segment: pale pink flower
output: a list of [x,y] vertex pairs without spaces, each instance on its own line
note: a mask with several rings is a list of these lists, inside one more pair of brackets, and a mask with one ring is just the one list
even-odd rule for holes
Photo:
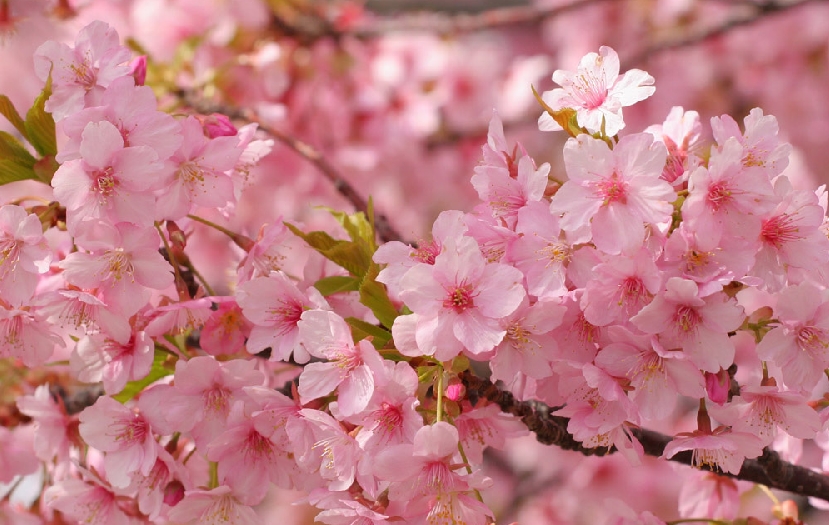
[[704,371],[715,372],[732,365],[735,349],[728,333],[739,328],[744,318],[743,309],[721,292],[701,298],[698,295],[698,288],[695,282],[675,277],[668,280],[665,292],[658,295],[631,320],[636,327],[648,334],[658,334],[660,343],[666,350],[681,348],[692,362]]
[[180,481],[183,469],[179,466],[174,458],[165,449],[159,448],[158,456],[153,467],[148,475],[143,475],[139,472],[134,472],[132,486],[138,490],[136,498],[139,510],[148,516],[151,521],[157,520],[162,512],[165,503],[165,494],[168,487]]
[[266,277],[273,272],[280,271],[286,258],[285,243],[293,236],[279,217],[274,223],[262,225],[256,240],[239,265],[237,273],[238,280],[240,284],[257,277]]
[[167,334],[180,334],[200,328],[212,314],[212,302],[210,298],[202,297],[202,298],[178,302],[155,308],[150,314],[150,320],[145,329],[148,335],[155,337]]
[[459,437],[467,458],[474,465],[482,465],[484,448],[491,447],[498,449],[504,449],[508,439],[524,436],[530,434],[526,426],[515,416],[502,412],[497,404],[489,404],[482,407],[472,408],[468,405],[464,408],[464,412],[453,420],[458,431]]
[[829,302],[827,302],[826,293],[810,282],[785,288],[779,293],[774,312],[779,324],[766,334],[757,346],[757,354],[760,359],[773,361],[781,369],[783,381],[789,388],[809,392],[823,376],[823,370],[829,366]]
[[703,466],[718,469],[722,472],[737,475],[740,471],[745,459],[759,457],[763,452],[763,445],[760,439],[753,434],[734,431],[726,427],[719,427],[711,431],[698,430],[693,432],[679,434],[666,446],[662,458],[669,459],[681,451],[692,450],[692,465],[699,468]]
[[663,124],[648,127],[645,131],[653,135],[658,140],[664,143],[668,151],[668,156],[661,177],[670,183],[676,188],[683,186],[687,180],[687,173],[701,162],[700,155],[702,147],[702,128],[699,115],[696,111],[684,111],[681,106],[673,106]]
[[152,225],[155,199],[149,191],[162,167],[154,150],[146,146],[125,147],[124,139],[118,129],[108,121],[89,122],[83,130],[79,151],[80,158],[62,163],[51,180],[55,198],[67,208],[67,224],[69,231],[75,234],[80,223],[88,219],[100,219],[111,223],[126,222],[147,227]]
[[136,525],[136,520],[129,517],[120,505],[119,495],[112,490],[96,483],[89,483],[73,478],[66,478],[47,488],[44,492],[43,497],[45,506],[59,511],[70,518],[79,522],[91,525]]
[[[319,474],[328,482],[328,489],[332,491],[347,490],[358,477],[364,478],[363,474],[358,472],[358,464],[363,456],[363,452],[354,438],[345,431],[340,423],[327,413],[321,411],[309,409],[302,409],[300,415],[307,420],[315,438],[313,449],[316,456]],[[361,485],[368,486],[370,484],[360,479]]]
[[257,277],[243,283],[237,288],[236,299],[244,315],[253,325],[245,347],[250,354],[257,354],[267,348],[271,348],[271,361],[287,361],[292,356],[297,363],[307,363],[311,356],[300,343],[300,333],[298,324],[304,311],[311,309],[328,307],[325,301],[315,289],[309,288],[306,293],[302,293],[294,282],[279,270],[267,276]]
[[80,423],[79,433],[87,444],[105,453],[104,463],[108,479],[114,487],[125,488],[131,483],[130,475],[134,471],[140,471],[143,475],[147,476],[155,463],[160,446],[155,440],[150,423],[143,414],[124,405],[107,396],[102,396],[91,406],[85,409],[79,416]]
[[19,359],[28,367],[35,367],[44,364],[52,355],[56,348],[65,346],[63,340],[52,331],[52,324],[47,321],[40,308],[26,306],[18,308],[4,308],[0,302],[0,357],[7,357]]
[[567,292],[566,279],[566,266],[572,254],[572,248],[562,235],[558,217],[550,212],[550,207],[543,201],[530,203],[518,212],[516,231],[519,235],[507,248],[506,260],[514,264],[525,276],[528,293],[542,300],[560,297]]
[[760,234],[761,245],[752,273],[762,279],[762,287],[772,292],[779,292],[786,283],[798,282],[808,276],[817,277],[818,269],[825,266],[829,260],[829,240],[820,229],[824,221],[825,213],[818,201],[817,195],[811,191],[794,190],[786,177],[779,177],[775,184],[775,192],[780,201],[772,212],[762,220]]
[[233,406],[227,420],[225,430],[211,441],[206,450],[207,458],[218,463],[218,475],[220,480],[232,488],[241,502],[248,505],[256,505],[264,499],[270,487],[270,482],[278,483],[283,480],[282,488],[293,488],[286,473],[296,466],[292,452],[281,447],[270,439],[269,435],[260,433],[254,420],[251,416],[251,410],[245,410],[244,402],[237,402]]
[[198,356],[185,361],[180,359],[176,364],[175,381],[172,393],[168,396],[165,415],[168,422],[180,431],[190,431],[198,447],[203,449],[226,428],[228,416],[233,405],[248,398],[242,387],[261,385],[264,381],[263,373],[255,369],[255,362],[246,360],[234,360],[222,363],[209,356]]
[[592,268],[593,278],[588,282],[580,302],[586,321],[597,326],[604,326],[614,323],[623,323],[638,313],[660,291],[662,278],[654,260],[654,254],[643,248],[629,256],[615,257]]
[[766,446],[771,444],[777,432],[778,427],[791,436],[803,439],[811,439],[823,427],[818,413],[807,404],[807,400],[800,393],[789,391],[780,391],[777,386],[741,386],[740,395],[733,398],[727,409],[729,413],[728,419],[719,416],[718,411],[711,414],[719,420],[732,426],[735,430],[756,434]]
[[17,401],[19,411],[33,419],[34,435],[33,445],[36,455],[41,461],[50,462],[56,459],[60,461],[67,459],[72,445],[69,438],[69,433],[71,420],[51,395],[48,383],[36,388],[34,394],[20,397]]
[[203,350],[212,355],[232,355],[245,349],[245,340],[250,335],[253,325],[243,314],[242,309],[233,297],[220,297],[213,300],[219,307],[212,313],[205,323],[200,333],[199,342]]
[[170,160],[175,166],[173,176],[166,181],[157,198],[157,214],[159,219],[177,220],[188,214],[194,205],[213,208],[223,206],[234,199],[233,183],[227,172],[233,169],[239,159],[242,151],[238,146],[238,139],[234,137],[218,137],[211,140],[204,135],[202,126],[195,117],[191,116],[181,123],[183,142],[180,148],[172,155]]
[[142,379],[148,375],[152,367],[154,356],[154,341],[143,331],[133,332],[123,343],[100,334],[83,337],[77,344],[70,357],[70,365],[80,381],[90,383],[103,382],[105,392],[111,396],[123,390],[127,382]]
[[20,305],[28,302],[34,294],[38,281],[38,275],[47,272],[52,256],[43,237],[43,228],[36,214],[29,214],[21,207],[14,205],[5,205],[0,208],[0,296],[9,304]]
[[691,518],[705,517],[706,518],[732,520],[736,519],[740,510],[740,494],[750,488],[751,484],[710,472],[692,471],[688,478],[683,483],[678,502],[678,509],[682,517]]
[[627,377],[633,390],[628,394],[638,407],[642,417],[651,420],[660,420],[670,416],[676,404],[679,393],[696,399],[705,396],[703,377],[698,368],[681,353],[666,351],[658,345],[652,345],[650,337],[636,335],[620,327],[610,327],[609,336],[614,342],[603,346],[594,363],[612,376]]
[[16,476],[23,476],[35,473],[41,464],[33,448],[33,432],[31,427],[21,426],[10,429],[0,425],[0,483],[4,484],[13,482]]
[[309,503],[320,509],[326,509],[316,515],[315,520],[328,525],[386,525],[389,516],[381,514],[358,502],[351,499],[351,495],[346,492],[335,492],[319,489],[312,492],[309,496]]
[[[173,116],[157,110],[157,101],[151,87],[136,86],[133,77],[126,76],[115,79],[103,93],[99,105],[87,108],[66,118],[62,123],[62,130],[70,139],[62,145],[56,160],[61,163],[81,157],[82,137],[89,123],[105,121],[112,124],[121,135],[124,147],[146,146],[153,150],[160,161],[168,159],[182,142],[180,126]],[[152,177],[158,182],[162,176],[159,172]]]
[[[598,53],[590,52],[582,58],[576,72],[556,70],[553,75],[552,80],[563,87],[542,93],[542,99],[553,111],[568,108],[574,109],[577,113],[578,125],[593,133],[603,131],[608,136],[615,136],[625,125],[622,113],[622,108],[646,99],[655,92],[653,77],[640,69],[632,69],[619,77],[620,64],[618,54],[611,47],[601,46]],[[539,119],[538,124],[541,131],[550,131],[563,129],[545,112]]]
[[331,393],[334,389],[338,389],[338,404],[340,412],[345,416],[355,415],[365,409],[374,392],[375,384],[374,375],[382,372],[382,358],[369,341],[363,339],[355,345],[348,324],[339,316],[333,312],[320,310],[310,310],[303,313],[298,324],[302,344],[311,355],[328,359],[330,362],[310,363],[304,367],[299,379],[299,393],[304,403]]
[[551,373],[550,363],[557,351],[556,339],[549,336],[549,332],[561,324],[566,308],[556,301],[538,301],[531,306],[526,297],[514,312],[500,321],[500,326],[506,330],[505,338],[496,347],[496,352],[490,363],[493,380],[502,380],[510,383],[518,372],[539,379]]
[[129,67],[127,63],[132,55],[127,48],[120,45],[118,33],[107,24],[100,21],[93,21],[82,29],[76,38],[74,48],[55,41],[48,41],[40,46],[35,52],[35,71],[39,79],[44,83],[51,74],[52,80],[52,94],[46,104],[46,110],[52,113],[57,122],[70,115],[86,107],[99,105],[103,91],[114,79],[129,74]]
[[168,512],[167,517],[171,525],[221,525],[225,524],[242,525],[261,525],[262,521],[251,507],[240,502],[239,496],[229,486],[223,485],[211,490],[185,490],[185,497]]
[[451,359],[465,348],[471,355],[478,355],[491,351],[502,340],[507,332],[499,326],[498,320],[512,313],[519,305],[525,293],[522,274],[515,268],[499,263],[487,263],[473,239],[467,239],[438,255],[434,265],[420,264],[409,270],[401,280],[401,297],[417,317],[401,316],[396,319],[392,331],[397,341],[397,332],[407,323],[414,323],[415,348],[397,346],[406,355],[432,355],[441,360]]
[[760,168],[744,166],[742,160],[743,148],[735,138],[730,138],[723,144],[721,149],[712,151],[712,155],[707,168],[699,166],[689,176],[688,196],[682,206],[682,218],[694,231],[704,233],[708,239],[708,245],[718,245],[722,237],[729,239],[736,237],[752,240],[757,239],[760,229],[762,216],[773,209],[776,200],[774,196],[769,174]]
[[544,163],[537,169],[529,156],[523,156],[518,161],[516,178],[506,169],[496,166],[489,166],[485,165],[477,167],[471,181],[479,196],[494,217],[502,219],[508,227],[514,227],[519,210],[530,202],[541,201],[547,186],[550,164]]
[[150,297],[150,289],[161,290],[173,284],[173,275],[171,266],[158,251],[160,239],[156,229],[139,227],[128,223],[109,224],[90,220],[79,226],[79,236],[76,240],[78,245],[87,249],[92,253],[74,252],[59,263],[68,282],[82,288],[98,288],[106,303],[128,317],[132,315],[146,305]]
[[671,185],[660,177],[667,153],[663,143],[655,142],[650,134],[641,133],[623,137],[612,150],[602,141],[584,134],[568,140],[564,149],[564,159],[569,179],[554,196],[551,202],[551,212],[561,215],[560,225],[564,231],[575,232],[590,225],[591,236],[579,241],[591,240],[599,250],[611,254],[634,251],[643,245],[646,225],[657,227],[670,224],[673,208],[671,203],[677,198]]
[[48,320],[53,323],[69,330],[69,333],[77,337],[83,337],[89,334],[100,333],[124,344],[130,338],[131,330],[128,318],[123,314],[104,302],[95,294],[74,289],[67,289],[44,293],[42,297],[45,304],[43,312],[49,315]]
[[783,172],[788,165],[792,148],[790,144],[782,142],[778,136],[778,126],[777,119],[771,115],[764,115],[762,109],[754,107],[744,119],[745,133],[741,133],[737,122],[728,115],[711,118],[711,125],[715,140],[721,146],[733,137],[740,143],[743,149],[742,164],[747,167],[759,167],[763,169],[769,179]]

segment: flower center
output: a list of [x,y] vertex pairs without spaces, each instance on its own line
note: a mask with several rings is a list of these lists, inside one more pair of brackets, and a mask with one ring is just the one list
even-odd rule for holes
[[460,313],[474,306],[473,302],[472,287],[471,285],[463,284],[457,286],[449,292],[448,296],[444,301],[444,307],[452,309],[459,313]]

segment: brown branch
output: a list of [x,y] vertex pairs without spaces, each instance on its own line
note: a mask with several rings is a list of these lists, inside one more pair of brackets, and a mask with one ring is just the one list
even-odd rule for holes
[[570,3],[553,7],[542,7],[530,5],[493,9],[474,14],[460,14],[452,16],[435,13],[425,13],[392,18],[382,18],[365,23],[347,31],[347,34],[363,39],[371,38],[390,33],[409,32],[430,32],[442,35],[450,35],[522,25],[535,25],[545,20],[590,6],[602,3],[609,0],[577,0]]
[[[310,162],[330,181],[336,191],[341,195],[358,211],[368,214],[368,203],[357,191],[319,151],[306,143],[284,132],[262,123],[253,110],[236,108],[204,101],[185,91],[182,90],[174,94],[183,102],[201,114],[220,113],[232,119],[257,124],[260,129]],[[378,237],[382,242],[403,241],[403,238],[393,227],[386,216],[381,214],[375,214],[375,227]]]
[[770,16],[780,14],[811,3],[822,2],[826,0],[767,0],[758,2],[741,2],[741,7],[750,4],[754,6],[751,13],[733,17],[717,25],[703,29],[689,35],[677,38],[669,39],[651,44],[635,54],[623,64],[623,70],[646,62],[652,56],[667,51],[683,48],[710,40],[738,28],[756,23]]
[[[536,434],[536,438],[541,443],[579,452],[586,455],[605,455],[615,452],[615,448],[586,448],[566,431],[569,418],[551,415],[556,409],[536,401],[517,401],[511,393],[502,390],[490,381],[466,372],[461,376],[468,393],[495,403],[505,412],[519,417],[529,430]],[[777,453],[767,448],[761,457],[745,460],[738,475],[722,474],[727,476],[806,496],[810,496],[829,501],[829,477],[800,466],[783,461]],[[657,457],[661,457],[667,444],[671,441],[672,437],[650,430],[639,428],[631,428],[631,433],[638,439],[647,455]],[[684,451],[673,456],[670,460],[692,466],[692,451]]]

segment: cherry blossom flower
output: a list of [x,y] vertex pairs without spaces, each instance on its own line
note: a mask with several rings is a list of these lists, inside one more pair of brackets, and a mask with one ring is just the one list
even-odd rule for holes
[[401,280],[401,297],[416,315],[397,317],[392,331],[397,342],[398,334],[412,327],[406,323],[413,323],[415,348],[405,347],[406,337],[402,337],[398,349],[406,355],[433,355],[440,360],[447,360],[455,356],[464,348],[472,355],[478,355],[492,350],[502,340],[507,332],[498,325],[499,319],[512,313],[519,305],[525,293],[521,271],[503,264],[486,262],[475,242],[468,238],[455,247],[444,251],[436,257],[434,265],[420,264],[409,270]]
[[733,520],[737,518],[740,507],[740,494],[750,488],[751,484],[710,472],[692,471],[691,475],[685,481],[679,494],[678,507],[681,516],[686,518],[703,517],[717,519]]
[[668,151],[668,157],[661,176],[665,180],[677,188],[684,185],[687,181],[687,174],[701,162],[700,156],[702,146],[702,128],[699,115],[696,111],[686,111],[680,106],[673,106],[663,124],[648,127],[645,131],[654,135],[656,139],[664,143]]
[[34,473],[38,468],[40,464],[34,450],[32,441],[33,433],[31,427],[18,427],[10,430],[4,426],[0,426],[0,483],[11,483],[15,477]]
[[519,210],[530,202],[542,200],[547,184],[550,165],[546,163],[536,168],[530,156],[523,156],[518,161],[516,178],[512,177],[508,170],[498,167],[478,166],[471,180],[473,186],[494,217],[504,220],[507,226],[513,227],[516,221]]
[[51,357],[56,348],[65,346],[63,340],[51,330],[52,325],[48,322],[41,308],[22,306],[18,308],[5,308],[0,302],[0,357],[8,357],[20,359],[27,367],[35,367],[43,364]]
[[363,340],[355,345],[349,328],[346,322],[334,312],[319,310],[311,310],[303,313],[298,324],[301,338],[304,346],[311,355],[328,359],[326,363],[310,363],[304,367],[299,380],[299,394],[304,402],[324,396],[338,388],[339,409],[344,416],[354,415],[365,409],[373,394],[375,386],[374,375],[382,372],[382,359],[369,341]]
[[307,293],[302,293],[293,281],[279,270],[265,277],[257,277],[241,284],[236,293],[236,299],[244,315],[253,325],[245,347],[249,353],[256,354],[267,348],[271,349],[270,360],[287,360],[292,356],[297,363],[307,363],[311,356],[300,343],[300,332],[298,324],[305,310],[327,307],[327,303],[314,288],[308,288]]
[[48,462],[56,459],[60,461],[67,459],[71,445],[69,433],[71,419],[52,397],[47,383],[36,388],[34,394],[20,397],[17,401],[18,410],[33,419],[34,435],[33,445],[35,453],[41,461]]
[[771,178],[782,173],[788,164],[792,148],[790,144],[781,142],[778,136],[778,126],[777,119],[771,115],[764,115],[762,109],[754,107],[744,119],[745,133],[741,133],[738,125],[734,119],[728,115],[711,118],[711,126],[715,139],[721,146],[733,137],[740,143],[743,148],[742,162],[745,167],[762,167]]
[[742,324],[744,317],[743,309],[722,293],[713,294],[703,298],[698,297],[698,288],[695,282],[675,277],[668,280],[665,292],[657,295],[651,303],[643,308],[631,321],[636,327],[648,334],[658,334],[661,345],[667,349],[682,348],[690,360],[703,371],[716,372],[731,365],[734,357],[734,345],[728,336],[729,332],[737,329]]
[[195,117],[191,116],[181,123],[183,138],[182,146],[172,155],[170,160],[175,166],[175,172],[165,183],[157,198],[157,218],[172,220],[177,220],[188,214],[194,205],[210,207],[222,207],[234,198],[233,182],[226,173],[234,168],[242,152],[238,145],[238,138],[225,136],[209,139],[204,135],[202,126]]
[[671,203],[676,197],[671,185],[660,177],[667,153],[662,143],[654,143],[652,135],[641,133],[623,137],[612,150],[602,141],[584,134],[568,140],[564,149],[564,159],[569,178],[553,197],[550,210],[556,214],[561,214],[560,224],[563,231],[574,232],[590,224],[591,236],[579,241],[592,240],[597,249],[609,254],[634,251],[641,247],[645,238],[645,224],[657,226],[669,224],[673,210]]
[[717,429],[705,431],[701,430],[679,434],[670,442],[666,446],[662,457],[668,459],[680,452],[687,450],[692,450],[692,466],[716,468],[725,473],[736,475],[740,472],[744,459],[757,457],[763,453],[763,445],[759,438],[753,434],[734,431],[726,427],[718,427]]
[[137,470],[146,476],[154,466],[157,457],[159,445],[156,441],[149,422],[142,413],[133,410],[107,396],[102,396],[92,406],[85,409],[79,416],[80,423],[79,432],[86,443],[106,453],[104,460],[107,476],[113,486],[121,488],[127,487],[131,482],[130,473]]
[[70,357],[70,365],[77,375],[79,380],[89,383],[103,382],[105,392],[111,396],[123,390],[127,382],[142,379],[148,375],[152,367],[154,356],[154,342],[142,330],[131,334],[123,343],[100,334],[89,335],[79,340]]
[[75,252],[69,255],[59,264],[68,282],[83,288],[99,288],[106,303],[128,317],[135,313],[148,302],[150,295],[149,289],[163,290],[174,282],[170,265],[158,251],[160,240],[157,231],[151,228],[143,228],[127,223],[110,224],[90,221],[79,226],[79,245],[90,250],[92,253]]
[[234,525],[261,525],[262,521],[251,507],[241,503],[237,494],[228,485],[222,485],[211,490],[186,490],[184,498],[170,510],[167,516],[172,525],[219,525],[230,522]]
[[458,432],[460,441],[468,459],[472,464],[483,464],[483,452],[486,447],[493,447],[499,449],[504,449],[508,439],[524,436],[530,432],[518,418],[512,415],[503,413],[497,405],[491,404],[482,407],[470,408],[453,420]]
[[114,79],[129,74],[128,62],[132,55],[127,48],[120,45],[118,33],[105,22],[95,21],[82,28],[76,39],[74,48],[60,42],[48,41],[35,50],[35,71],[39,79],[45,82],[50,75],[53,81],[52,94],[46,104],[46,110],[52,113],[57,122],[87,106],[99,105],[103,91]]
[[89,483],[73,478],[66,478],[49,487],[44,491],[43,498],[46,506],[60,511],[67,516],[79,522],[95,525],[135,525],[135,520],[127,515],[120,505],[119,494],[109,488],[96,483]]
[[[590,52],[582,58],[576,72],[556,70],[553,75],[552,80],[563,87],[542,93],[542,99],[553,111],[568,108],[576,109],[578,125],[593,133],[603,131],[608,136],[615,136],[625,125],[622,114],[622,108],[646,99],[655,92],[653,77],[638,69],[631,69],[619,77],[620,62],[617,52],[608,46],[601,46],[598,53]],[[562,129],[546,112],[539,119],[538,124],[541,131],[552,131]]]
[[757,346],[757,354],[760,359],[772,361],[780,367],[783,381],[791,389],[810,391],[822,376],[825,368],[829,367],[829,303],[826,298],[826,294],[815,285],[810,283],[803,283],[799,285],[788,287],[780,292],[775,310],[776,317],[781,322],[764,336]]
[[207,319],[201,331],[199,341],[204,351],[212,355],[232,355],[245,349],[245,339],[250,333],[253,326],[244,316],[241,308],[232,297],[224,298],[215,299],[218,304],[217,310]]
[[38,275],[47,272],[51,256],[43,236],[43,228],[36,214],[27,214],[23,208],[15,205],[5,205],[0,208],[0,295],[8,304],[19,305],[30,302],[38,282]]

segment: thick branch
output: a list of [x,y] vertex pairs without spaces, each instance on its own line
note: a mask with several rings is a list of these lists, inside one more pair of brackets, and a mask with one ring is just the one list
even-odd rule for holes
[[[550,414],[556,410],[536,401],[517,401],[511,393],[503,391],[490,381],[475,376],[467,372],[461,377],[467,389],[468,395],[478,396],[496,404],[505,412],[520,418],[530,431],[536,434],[537,440],[541,443],[579,452],[586,455],[605,455],[616,451],[612,448],[586,448],[567,432],[568,418]],[[810,496],[829,501],[829,477],[812,471],[807,468],[783,461],[777,453],[766,447],[762,456],[744,461],[742,468],[737,476],[725,475],[806,496]],[[667,444],[673,439],[669,436],[643,428],[630,428],[631,432],[641,443],[647,455],[658,457],[662,455]],[[671,460],[688,465],[692,464],[691,450],[674,455]]]

